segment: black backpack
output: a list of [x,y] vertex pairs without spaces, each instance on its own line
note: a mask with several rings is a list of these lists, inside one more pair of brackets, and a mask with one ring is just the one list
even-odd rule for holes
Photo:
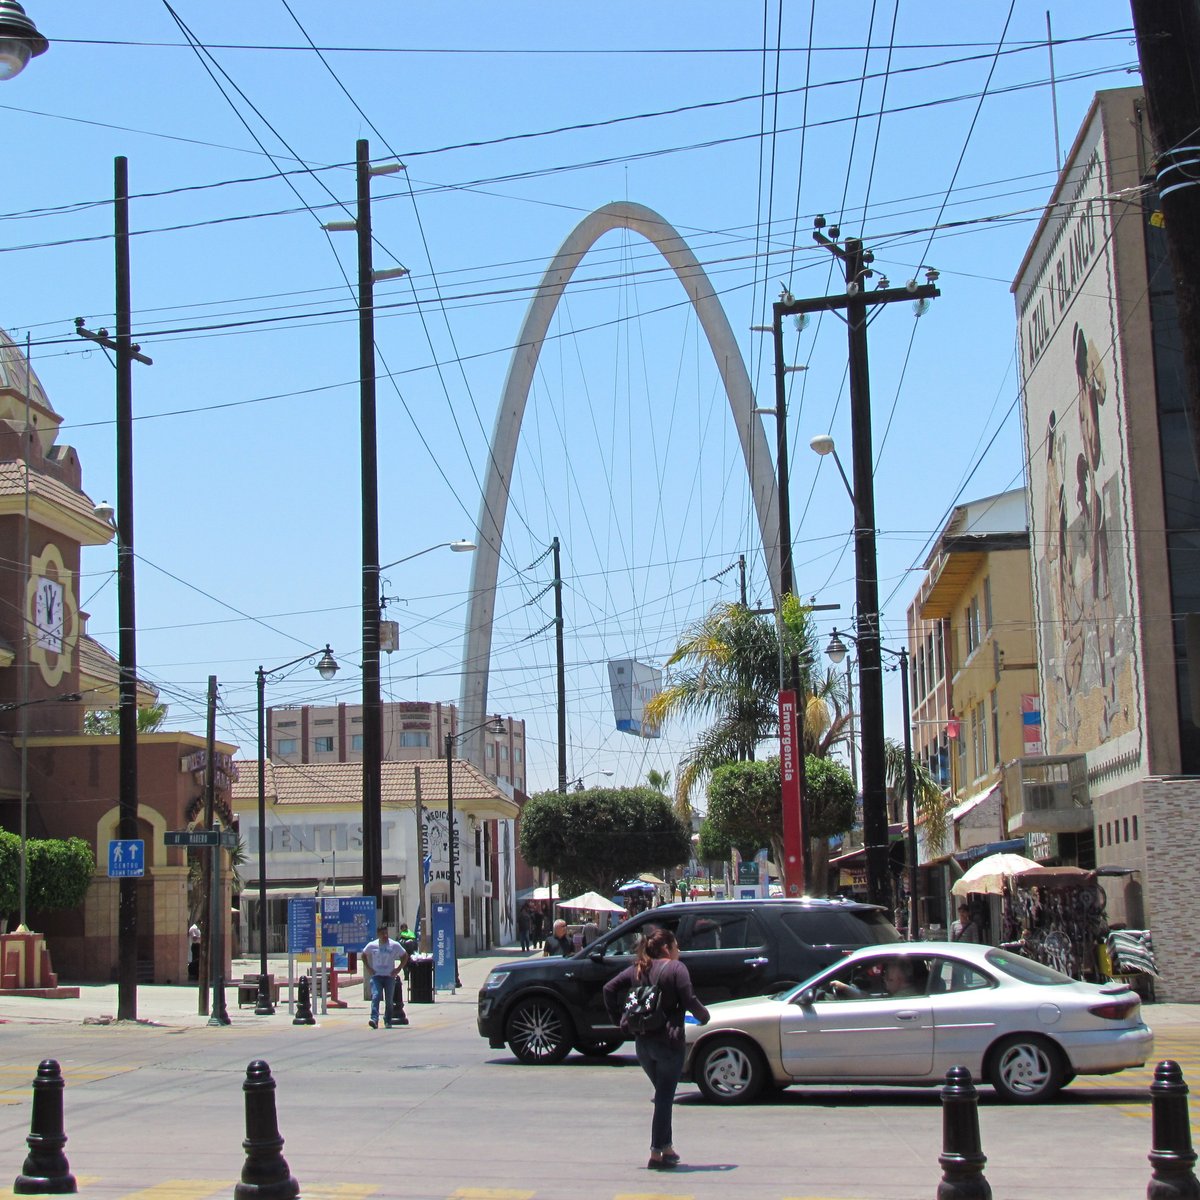
[[622,1031],[634,1037],[657,1033],[667,1026],[667,1013],[660,984],[652,972],[647,981],[633,986],[628,993],[623,1010],[620,1025]]

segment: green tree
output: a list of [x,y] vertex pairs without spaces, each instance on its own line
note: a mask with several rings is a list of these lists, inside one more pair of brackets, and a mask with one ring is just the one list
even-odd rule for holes
[[[115,736],[119,733],[119,709],[97,709],[84,712],[84,734]],[[152,704],[137,708],[137,727],[139,733],[154,732],[161,728],[169,707],[165,704]]]
[[[942,854],[946,845],[948,833],[948,801],[940,786],[922,762],[913,758],[914,784],[914,802],[918,824],[922,829],[927,848],[934,854]],[[903,746],[888,738],[885,742],[885,779],[887,784],[899,797],[906,798],[905,766]]]
[[671,771],[661,772],[652,768],[647,771],[646,780],[649,787],[662,794],[669,794],[671,779]]
[[522,857],[534,867],[551,871],[560,882],[560,894],[565,898],[568,890],[595,890],[607,896],[626,879],[638,873],[688,861],[691,831],[677,818],[667,797],[647,787],[598,788],[566,793],[544,792],[531,797],[522,810],[519,841]]
[[[714,771],[708,787],[708,815],[701,827],[701,851],[707,860],[711,851],[723,851],[714,857],[726,858],[730,848],[737,848],[744,858],[753,855],[760,847],[767,846],[776,865],[783,861],[783,829],[781,783],[778,758],[763,761],[725,764]],[[825,873],[828,839],[851,829],[856,815],[856,794],[849,772],[838,762],[809,755],[805,759],[810,842],[813,849],[814,878],[808,887],[811,895],[827,892]]]
[[[32,839],[26,838],[27,887],[26,892],[26,911],[40,913],[74,908],[82,904],[95,871],[95,861],[90,845],[80,838],[61,839]],[[19,882],[20,837],[0,829],[0,916],[7,928],[20,909]]]

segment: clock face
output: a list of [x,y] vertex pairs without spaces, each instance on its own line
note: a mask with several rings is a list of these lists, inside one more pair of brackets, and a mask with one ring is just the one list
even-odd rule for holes
[[39,668],[43,681],[49,686],[56,687],[74,668],[74,651],[78,636],[78,606],[74,594],[72,573],[65,567],[61,551],[50,543],[41,554],[35,555],[30,564],[26,587],[25,610],[29,660]]
[[41,578],[36,581],[34,622],[36,633],[36,645],[43,650],[58,654],[62,652],[64,633],[64,613],[63,586],[55,579]]

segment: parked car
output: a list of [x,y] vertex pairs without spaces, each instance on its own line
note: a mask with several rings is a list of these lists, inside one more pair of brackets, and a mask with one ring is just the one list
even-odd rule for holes
[[585,1054],[609,1054],[626,1040],[605,1011],[602,994],[604,984],[633,962],[638,940],[653,927],[667,928],[674,932],[697,992],[706,1004],[781,991],[861,946],[899,942],[899,935],[880,907],[838,900],[772,900],[689,901],[658,907],[633,916],[570,958],[533,958],[504,964],[491,971],[478,995],[478,1031],[495,1049],[506,1045],[525,1064],[556,1064],[574,1048]]
[[786,993],[716,1005],[706,1026],[688,1025],[684,1077],[694,1081],[708,1100],[720,1104],[748,1103],[766,1088],[802,1083],[938,1084],[952,1066],[966,1066],[976,1081],[988,1081],[1007,1102],[1030,1103],[1049,1099],[1078,1074],[1107,1074],[1144,1064],[1153,1051],[1153,1034],[1141,1019],[1139,996],[1122,983],[1083,983],[1009,950],[980,945],[927,942],[861,950]]

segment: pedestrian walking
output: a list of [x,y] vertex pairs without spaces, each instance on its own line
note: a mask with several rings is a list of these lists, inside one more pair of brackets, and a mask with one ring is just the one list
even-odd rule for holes
[[518,915],[517,924],[521,950],[527,952],[530,948],[531,919],[527,903],[521,907]]
[[189,949],[189,961],[187,971],[189,980],[198,980],[201,948],[202,932],[198,924],[194,920],[188,929]]
[[977,944],[982,943],[982,939],[978,925],[973,917],[967,904],[960,904],[958,908],[958,920],[952,923],[951,932],[951,940],[955,942],[973,943]]
[[389,939],[387,924],[380,924],[377,938],[366,945],[362,952],[363,961],[370,973],[371,1002],[370,1029],[378,1028],[380,1000],[384,1001],[384,1023],[386,1028],[410,1024],[404,1009],[402,989],[397,1002],[397,978],[402,968],[408,961],[409,955],[400,942]]
[[614,1023],[622,1023],[625,999],[633,989],[650,985],[658,991],[658,1008],[666,1019],[661,1028],[634,1034],[638,1061],[654,1087],[649,1170],[672,1169],[680,1163],[680,1157],[673,1147],[672,1108],[685,1057],[684,1018],[689,1011],[704,1025],[709,1020],[709,1012],[696,996],[686,967],[679,960],[679,948],[674,934],[669,930],[657,929],[639,943],[636,961],[606,984],[603,992],[606,1009]]
[[531,937],[534,948],[541,948],[543,941],[544,923],[545,919],[543,911],[540,906],[533,909],[531,915]]

